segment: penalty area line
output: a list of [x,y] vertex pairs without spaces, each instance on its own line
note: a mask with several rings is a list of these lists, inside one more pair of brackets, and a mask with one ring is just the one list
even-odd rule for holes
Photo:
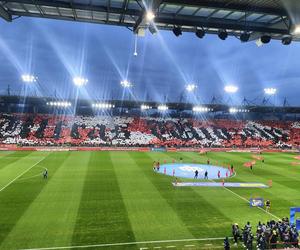
[[12,184],[18,179],[29,171],[34,167],[44,160],[47,157],[44,157],[24,171],[12,180],[7,184],[0,189],[0,193],[1,192],[6,189],[6,188]]
[[[69,249],[75,249],[94,248],[105,247],[122,246],[131,245],[146,244],[150,244],[178,242],[206,241],[213,241],[220,240],[224,240],[224,237],[220,237],[218,238],[201,238],[187,239],[167,240],[147,241],[134,242],[114,243],[99,244],[89,245],[68,246],[54,247],[34,248],[18,249],[21,250],[50,250]],[[231,237],[230,237],[228,238],[233,238]]]

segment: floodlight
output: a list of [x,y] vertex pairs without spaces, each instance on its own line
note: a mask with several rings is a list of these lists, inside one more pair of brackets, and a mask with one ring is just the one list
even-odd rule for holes
[[218,35],[218,37],[222,40],[226,40],[226,39],[228,36],[228,34],[226,30],[219,30]]
[[213,110],[207,107],[199,106],[194,106],[193,108],[193,112],[206,112],[213,111]]
[[270,95],[275,95],[277,91],[277,89],[275,88],[265,88],[264,90],[265,94]]
[[202,39],[205,35],[205,30],[201,29],[197,29],[195,33],[198,38]]
[[242,42],[248,42],[250,38],[250,33],[246,32],[243,32],[240,36],[241,43]]
[[37,78],[37,77],[34,76],[29,74],[23,74],[21,77],[23,82],[30,83],[36,82]]
[[230,108],[229,109],[229,113],[246,113],[251,111],[247,109],[240,109],[232,107]]
[[125,88],[129,88],[132,87],[132,83],[131,82],[127,80],[124,80],[120,82],[121,86]]
[[152,108],[148,105],[141,105],[141,110],[147,110]]
[[260,41],[264,44],[266,44],[270,42],[271,40],[271,36],[267,35],[263,35],[262,37],[261,35]]
[[153,25],[149,25],[149,30],[152,35],[155,35],[157,32],[157,30],[155,26]]
[[169,109],[168,108],[166,105],[160,105],[156,108],[161,111],[165,111]]
[[292,33],[296,35],[300,35],[300,25],[296,25],[293,30]]
[[115,105],[108,103],[93,103],[92,106],[93,108],[98,109],[110,109],[115,107]]
[[57,101],[53,102],[51,101],[52,102],[47,102],[47,105],[51,106],[60,107],[68,107],[72,106],[71,102],[61,101]]
[[238,87],[237,87],[233,85],[228,85],[226,86],[225,86],[224,90],[226,91],[224,92],[231,93],[236,93],[238,91]]
[[79,87],[86,85],[88,83],[88,79],[80,77],[74,77],[73,80],[74,85],[75,85]]
[[174,35],[177,37],[181,35],[182,35],[182,31],[180,27],[174,27],[173,30]]
[[282,37],[282,44],[285,45],[290,45],[292,41],[292,36],[288,35],[286,35]]
[[230,108],[229,111],[231,113],[237,113],[239,111],[235,108]]
[[190,84],[186,85],[186,90],[189,92],[193,92],[197,87],[197,85],[195,84]]
[[149,21],[153,21],[153,20],[155,17],[154,13],[151,11],[147,11],[146,15],[146,19]]

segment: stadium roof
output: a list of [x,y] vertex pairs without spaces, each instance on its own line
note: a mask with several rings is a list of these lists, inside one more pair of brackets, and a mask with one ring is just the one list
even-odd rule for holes
[[[25,16],[46,18],[75,21],[116,25],[128,27],[137,32],[141,29],[154,25],[146,21],[146,8],[151,10],[155,15],[155,26],[160,29],[172,30],[175,26],[179,26],[184,31],[188,31],[195,32],[196,29],[203,29],[208,33],[216,33],[220,30],[226,30],[231,35],[239,36],[243,31],[251,33],[251,39],[255,39],[264,34],[270,35],[276,39],[281,39],[283,35],[290,34],[295,24],[292,21],[291,13],[286,9],[286,3],[293,0],[200,0],[154,0],[150,1],[140,0],[12,0],[8,1],[0,1],[0,16],[8,21],[13,21],[15,17]],[[295,34],[292,39],[297,40],[298,38]],[[144,5],[145,1],[148,6]]]

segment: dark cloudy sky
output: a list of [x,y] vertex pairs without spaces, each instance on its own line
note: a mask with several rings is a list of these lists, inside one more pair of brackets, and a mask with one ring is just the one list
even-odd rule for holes
[[[77,91],[72,83],[72,77],[81,75],[89,79],[88,85],[83,89],[79,89],[79,95],[83,98],[101,99],[113,96],[120,98],[122,94],[120,86],[120,80],[127,78],[134,84],[132,91],[133,96],[140,101],[148,97],[152,100],[163,101],[165,95],[169,101],[178,101],[187,83],[194,82],[198,84],[196,97],[188,97],[190,101],[209,102],[213,95],[226,100],[230,97],[223,93],[224,85],[233,84],[239,86],[239,92],[229,98],[236,103],[244,97],[260,103],[263,98],[263,87],[274,87],[278,89],[278,95],[270,100],[278,104],[283,103],[283,98],[287,97],[291,105],[300,105],[300,43],[294,43],[289,46],[284,46],[278,41],[273,41],[269,44],[258,48],[254,42],[243,44],[235,38],[231,37],[224,41],[219,40],[217,36],[208,35],[201,40],[191,33],[185,33],[180,37],[175,37],[172,32],[161,31],[155,36],[148,34],[144,37],[138,38],[138,57],[133,56],[135,38],[131,31],[123,27],[119,27],[40,19],[20,18],[10,24],[0,20],[0,91],[2,95],[9,84],[15,93],[28,94],[37,93],[41,95],[50,96],[54,94],[55,90],[57,95],[63,98],[74,97]],[[21,82],[20,75],[25,73],[31,73],[38,77],[38,84],[34,86],[26,86]]]

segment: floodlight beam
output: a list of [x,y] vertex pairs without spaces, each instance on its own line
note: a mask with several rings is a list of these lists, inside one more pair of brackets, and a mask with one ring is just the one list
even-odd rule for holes
[[80,77],[74,77],[73,80],[74,85],[75,85],[79,87],[86,85],[88,83],[88,79]]

